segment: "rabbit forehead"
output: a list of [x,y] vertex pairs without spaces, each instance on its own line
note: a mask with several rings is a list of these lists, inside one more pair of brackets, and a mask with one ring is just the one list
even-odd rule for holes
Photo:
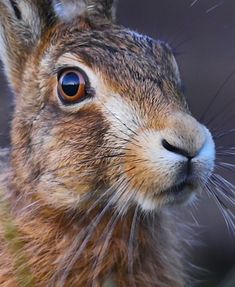
[[[64,24],[61,29],[58,29],[56,38],[53,36],[53,43],[57,43],[52,45],[44,52],[44,58],[49,63],[50,59],[54,59],[48,66],[54,65],[54,60],[60,58],[69,53],[76,56],[78,62],[81,62],[95,71],[102,75],[108,85],[117,90],[116,92],[129,93],[135,94],[136,91],[156,89],[159,81],[171,83],[172,89],[180,89],[180,80],[178,68],[174,57],[169,47],[165,44],[125,29],[117,28],[110,29],[103,31],[81,31],[77,29],[74,30],[70,27],[64,30]],[[68,60],[66,65],[70,65]]]
[[[162,93],[158,85],[161,78],[160,73],[155,76],[150,73],[146,70],[146,74],[140,72],[144,72],[140,68],[128,67],[128,63],[123,63],[123,68],[119,70],[118,67],[112,66],[113,62],[109,63],[113,70],[111,71],[109,66],[105,66],[101,67],[96,65],[91,65],[85,61],[84,61],[83,57],[75,53],[64,53],[58,60],[56,66],[56,70],[71,67],[77,67],[84,71],[88,77],[90,82],[91,86],[97,94],[109,95],[114,94],[125,97],[127,99],[131,100],[133,105],[133,100],[139,101],[139,100],[143,101],[143,95],[146,101],[154,95],[158,95],[162,94]],[[152,99],[151,101],[152,105],[153,103]]]
[[[103,31],[97,30],[93,30],[83,31],[75,28],[69,25],[63,25],[58,27],[57,32],[57,42],[55,46],[56,53],[60,53],[60,51],[77,53],[79,56],[87,65],[98,68],[109,75],[114,75],[118,73],[117,77],[120,78],[124,74],[129,74],[133,71],[140,76],[146,78],[152,75],[153,79],[164,75],[166,79],[179,83],[180,81],[177,65],[172,52],[168,45],[164,43],[139,34],[132,31],[115,26]],[[55,41],[55,37],[53,35],[53,41]]]

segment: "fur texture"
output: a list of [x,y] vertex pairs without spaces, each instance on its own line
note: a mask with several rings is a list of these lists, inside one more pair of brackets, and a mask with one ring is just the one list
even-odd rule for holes
[[[7,208],[3,210],[6,215],[1,217],[1,227],[0,286],[5,287],[17,287],[22,285],[22,266],[29,284],[38,286],[103,287],[113,283],[118,287],[182,287],[187,285],[184,273],[182,254],[177,236],[177,227],[171,223],[170,206],[187,201],[200,190],[213,170],[214,154],[214,144],[209,131],[191,116],[182,92],[179,72],[173,53],[167,44],[133,32],[114,23],[113,12],[115,8],[113,1],[55,1],[0,1],[0,50],[9,81],[16,95],[16,104],[12,128],[12,142],[8,167],[2,168],[3,177],[0,185]],[[86,80],[86,94],[83,100],[70,104],[64,104],[58,94],[59,77],[67,68],[82,72]],[[9,241],[6,230],[10,227],[13,232]],[[71,7],[73,7],[72,20],[68,21]],[[17,246],[11,244],[17,238]]]
[[75,18],[83,16],[93,21],[96,25],[98,24],[104,23],[108,21],[113,21],[115,18],[115,3],[114,5],[115,0],[104,0],[100,1],[94,0],[80,0],[82,1],[74,0],[54,0],[54,7],[55,11],[59,18],[66,22],[71,21]]

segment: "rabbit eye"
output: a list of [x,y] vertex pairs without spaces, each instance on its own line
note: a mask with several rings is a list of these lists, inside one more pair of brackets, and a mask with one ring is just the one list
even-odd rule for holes
[[83,76],[79,71],[75,70],[66,70],[61,73],[58,78],[58,94],[60,99],[65,103],[72,103],[77,102],[83,99],[85,95],[85,89],[86,85],[85,80]]

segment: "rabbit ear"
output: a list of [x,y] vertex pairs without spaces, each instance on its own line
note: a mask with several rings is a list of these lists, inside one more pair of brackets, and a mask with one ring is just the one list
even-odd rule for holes
[[63,21],[70,21],[77,17],[82,16],[87,19],[91,23],[96,26],[106,24],[115,21],[115,8],[117,0],[54,0],[54,7],[55,11],[59,18]]
[[39,40],[46,29],[51,25],[53,17],[52,7],[51,7],[42,0],[0,0],[0,57],[4,65],[5,70],[9,80],[15,91],[19,86],[24,66],[28,56]]

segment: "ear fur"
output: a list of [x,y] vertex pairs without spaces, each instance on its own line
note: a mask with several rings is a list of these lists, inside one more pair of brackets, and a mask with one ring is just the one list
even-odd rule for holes
[[70,21],[77,17],[81,16],[85,18],[94,25],[97,26],[115,21],[115,12],[116,0],[53,0],[54,6],[55,11],[58,17],[63,21]]
[[63,21],[68,22],[79,16],[83,15],[84,14],[86,9],[86,5],[84,1],[70,0],[54,0],[54,9],[58,17]]
[[58,20],[55,16],[61,21],[69,21],[75,19],[73,18],[82,17],[92,27],[100,26],[112,23],[115,19],[115,8],[116,0],[0,0],[0,58],[4,65],[5,71],[9,81],[16,93],[21,85],[21,79],[25,64],[29,55],[40,40],[45,32]]
[[37,43],[40,39],[42,34],[51,25],[53,17],[52,9],[47,1],[37,0],[0,0],[0,57],[4,65],[5,71],[14,90],[17,91],[21,78],[24,66],[28,56]]

